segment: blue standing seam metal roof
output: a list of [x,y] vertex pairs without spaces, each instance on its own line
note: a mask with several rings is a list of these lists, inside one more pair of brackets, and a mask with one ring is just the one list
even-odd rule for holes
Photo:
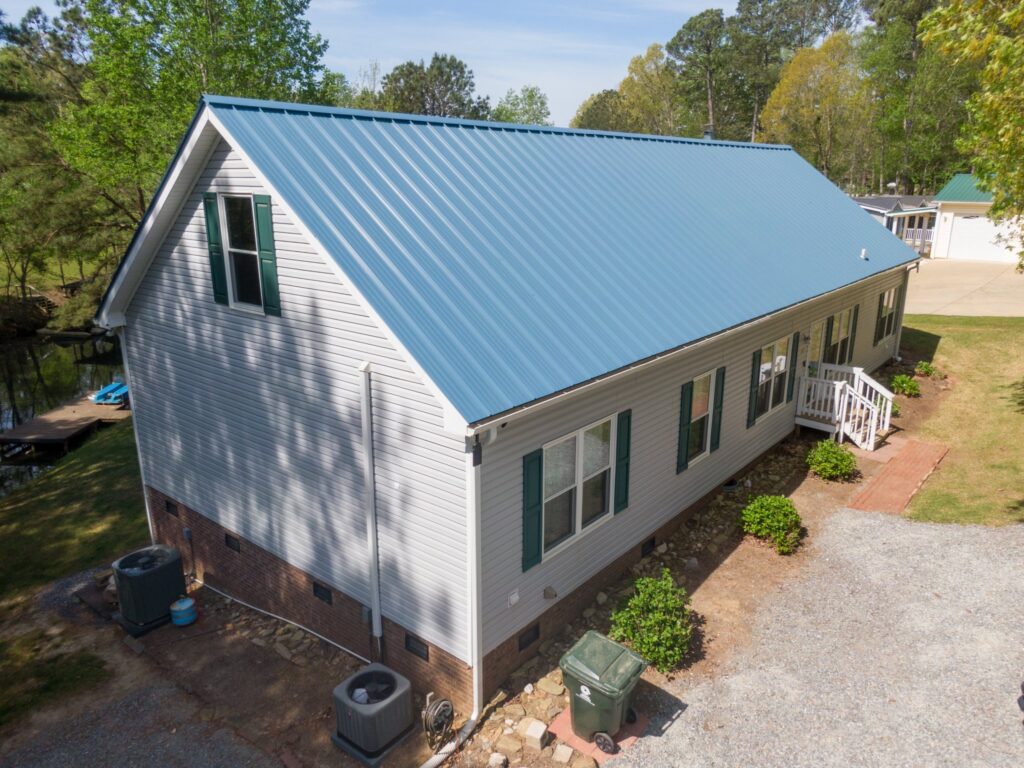
[[521,126],[349,110],[208,96],[204,102],[469,424],[913,260],[916,255],[788,147]]

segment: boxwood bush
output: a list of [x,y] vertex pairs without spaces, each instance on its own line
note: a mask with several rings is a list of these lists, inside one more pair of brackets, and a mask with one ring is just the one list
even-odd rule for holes
[[920,396],[920,385],[913,377],[906,374],[897,374],[890,379],[890,387],[894,393],[904,395],[910,397],[916,397]]
[[743,532],[772,542],[778,554],[791,554],[799,543],[801,525],[801,519],[792,501],[785,497],[777,495],[762,495],[754,498],[744,509],[742,513]]
[[646,577],[638,579],[635,585],[636,591],[626,605],[612,614],[610,636],[614,639],[627,643],[639,654],[660,671],[664,673],[676,668],[689,649],[692,636],[692,619],[686,590],[675,585],[670,571],[665,567],[660,578]]
[[856,458],[849,449],[830,439],[824,439],[815,444],[807,454],[806,461],[810,471],[825,480],[846,480],[852,478],[857,471],[857,465]]

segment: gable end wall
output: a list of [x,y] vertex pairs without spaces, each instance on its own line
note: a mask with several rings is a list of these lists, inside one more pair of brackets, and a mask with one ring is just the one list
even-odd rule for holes
[[202,205],[203,192],[266,193],[245,162],[223,142],[219,142],[127,309],[126,337],[141,460],[148,485],[361,602],[369,603],[358,365],[367,359],[373,365],[374,435],[383,615],[459,658],[467,660],[465,446],[463,438],[445,432],[441,405],[356,300],[338,275],[277,204],[273,209],[282,317],[266,317],[218,305],[213,300]]

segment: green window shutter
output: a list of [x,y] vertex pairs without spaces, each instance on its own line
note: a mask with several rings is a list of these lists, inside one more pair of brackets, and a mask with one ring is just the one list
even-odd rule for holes
[[885,292],[882,292],[879,296],[878,306],[876,316],[876,322],[873,345],[877,346],[884,334],[884,324],[883,317]]
[[859,318],[859,304],[854,306],[851,319],[851,324],[848,348],[848,362],[852,363],[854,359],[854,354],[857,335],[857,329]]
[[255,210],[257,235],[264,314],[280,316],[281,311],[276,260],[276,255],[272,221],[272,213],[270,197],[265,195],[254,195],[253,199]]
[[220,227],[218,199],[215,192],[204,193],[203,199],[210,266],[215,303],[228,305],[228,294],[226,270]]
[[789,373],[787,387],[786,403],[792,401],[794,392],[798,364],[800,333],[799,331],[792,335],[789,364]]
[[830,315],[826,322],[825,335],[825,348],[823,356],[823,362],[830,364],[834,364],[837,362],[832,353],[832,337],[834,329],[834,315]]
[[613,505],[614,513],[619,513],[628,507],[629,501],[630,458],[631,446],[631,409],[618,413],[617,422],[615,470],[614,504]]
[[724,389],[726,370],[724,366],[717,369],[715,378],[714,399],[713,403],[712,422],[710,440],[710,452],[714,452],[719,448],[720,440],[721,423],[724,397]]
[[752,362],[748,408],[747,421],[746,425],[748,429],[753,426],[756,420],[757,395],[759,374],[761,362],[761,350],[760,348],[753,353]]
[[688,448],[691,424],[692,408],[693,382],[691,381],[682,385],[681,390],[677,453],[677,474],[688,467]]
[[543,498],[543,450],[539,449],[523,457],[523,519],[522,568],[524,572],[541,562],[542,555],[542,520]]

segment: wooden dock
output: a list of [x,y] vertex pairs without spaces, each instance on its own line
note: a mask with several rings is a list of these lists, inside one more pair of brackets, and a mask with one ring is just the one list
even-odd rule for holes
[[69,449],[71,442],[87,433],[96,430],[101,424],[117,422],[131,417],[131,411],[123,406],[113,405],[98,405],[91,402],[87,395],[36,417],[25,423],[0,434],[0,445],[22,445],[26,446]]

